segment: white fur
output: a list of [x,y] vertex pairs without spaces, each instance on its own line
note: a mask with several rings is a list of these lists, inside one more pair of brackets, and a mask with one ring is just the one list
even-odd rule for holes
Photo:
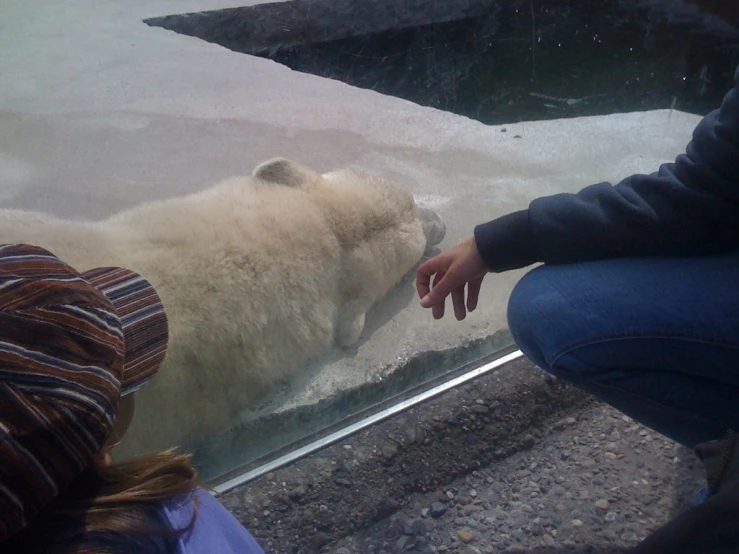
[[367,311],[420,260],[426,246],[422,217],[410,194],[377,178],[346,170],[321,175],[285,160],[272,160],[258,167],[254,176],[233,178],[193,195],[144,204],[97,223],[68,222],[46,214],[0,209],[0,243],[23,242],[46,247],[78,270],[110,265],[128,267],[149,279],[163,298],[170,325],[170,347],[161,371],[137,396],[137,413],[126,441],[125,452],[148,451],[175,445],[194,445],[233,424],[237,416],[272,385],[325,354],[333,345],[348,346],[358,341]]

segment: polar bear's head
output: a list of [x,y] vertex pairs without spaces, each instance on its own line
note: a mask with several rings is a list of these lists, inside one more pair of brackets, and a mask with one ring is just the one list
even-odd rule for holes
[[[322,192],[321,196],[328,195],[334,203],[343,204],[347,209],[347,214],[368,215],[376,227],[383,220],[391,224],[399,221],[382,216],[381,210],[388,209],[386,216],[410,216],[420,222],[427,248],[437,245],[444,239],[446,232],[445,226],[439,215],[430,209],[417,207],[411,195],[407,192],[377,177],[356,171],[344,170],[330,172],[322,175],[315,171],[285,158],[274,158],[259,165],[254,171],[254,177],[268,183]],[[360,205],[367,209],[367,203],[374,199],[378,202],[367,213],[359,209]],[[352,200],[359,203],[352,207]]]
[[444,238],[446,228],[438,215],[431,210],[419,208],[409,192],[381,178],[352,170],[342,170],[321,174],[286,159],[278,158],[262,163],[254,172],[254,177],[265,186],[284,186],[298,189],[304,197],[302,201],[317,207],[340,249],[339,303],[336,324],[335,343],[344,348],[357,342],[363,329],[367,311],[420,262],[426,251]]

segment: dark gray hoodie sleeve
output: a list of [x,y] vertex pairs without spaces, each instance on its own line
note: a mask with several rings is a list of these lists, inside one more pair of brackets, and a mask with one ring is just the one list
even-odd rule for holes
[[541,262],[556,264],[618,257],[659,255],[694,256],[724,253],[739,249],[739,68],[735,75],[736,86],[725,96],[720,108],[703,117],[685,151],[672,163],[662,165],[657,172],[650,175],[633,175],[614,185],[604,182],[587,187],[576,194],[559,194],[534,200],[526,209],[475,227],[475,240],[483,258],[492,271],[499,272]]

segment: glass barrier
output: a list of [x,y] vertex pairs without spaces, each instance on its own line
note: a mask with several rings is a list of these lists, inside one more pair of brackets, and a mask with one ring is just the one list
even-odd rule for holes
[[327,0],[278,2],[236,7],[230,1],[191,0],[186,13],[176,13],[167,2],[89,2],[39,13],[31,4],[9,12],[0,45],[2,206],[45,214],[0,213],[0,240],[32,242],[49,248],[75,266],[122,265],[141,272],[159,289],[170,317],[171,348],[161,373],[137,394],[137,416],[119,451],[122,458],[175,445],[193,452],[204,477],[215,481],[253,467],[515,348],[505,318],[508,294],[525,269],[488,277],[477,310],[460,323],[449,313],[439,322],[419,306],[414,284],[417,264],[471,236],[475,225],[520,208],[536,197],[653,170],[682,151],[701,115],[718,106],[739,63],[737,21],[717,3],[657,1],[463,0],[452,2]]

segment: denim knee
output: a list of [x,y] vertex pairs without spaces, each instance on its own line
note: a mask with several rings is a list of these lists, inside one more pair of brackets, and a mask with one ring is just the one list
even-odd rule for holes
[[544,316],[544,312],[556,309],[552,304],[553,296],[548,280],[542,277],[546,267],[538,267],[527,273],[515,286],[509,298],[507,313],[507,317],[509,329],[518,348],[532,361],[542,369],[551,372],[545,345],[546,326],[543,322],[550,319]]

